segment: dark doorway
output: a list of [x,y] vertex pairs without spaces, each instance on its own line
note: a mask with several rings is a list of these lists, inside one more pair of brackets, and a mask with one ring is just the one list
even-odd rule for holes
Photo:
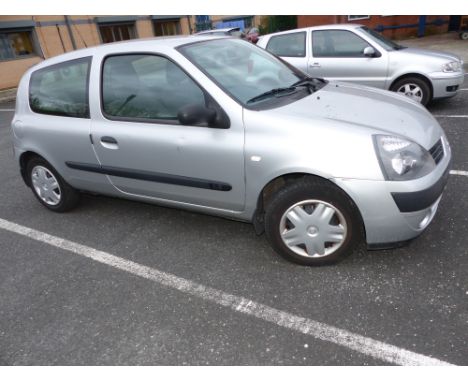
[[459,31],[460,29],[461,20],[461,16],[450,16],[449,23],[449,31]]

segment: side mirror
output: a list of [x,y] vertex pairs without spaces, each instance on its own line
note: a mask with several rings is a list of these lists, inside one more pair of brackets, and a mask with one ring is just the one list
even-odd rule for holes
[[179,122],[183,125],[207,126],[214,128],[220,128],[225,129],[230,127],[229,119],[223,113],[219,113],[216,109],[211,107],[207,107],[201,104],[193,104],[182,107],[177,114]]
[[376,52],[375,52],[374,48],[373,48],[369,46],[367,46],[364,50],[363,52],[364,56],[369,57],[374,57]]
[[179,111],[177,117],[181,124],[186,125],[196,125],[205,124],[210,125],[214,120],[216,116],[216,112],[214,109],[208,108],[203,105],[199,104],[193,104],[182,107]]

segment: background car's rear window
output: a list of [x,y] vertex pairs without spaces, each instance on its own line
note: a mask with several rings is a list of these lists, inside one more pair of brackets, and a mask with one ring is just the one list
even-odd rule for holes
[[61,116],[84,118],[89,118],[88,86],[91,57],[87,57],[62,63],[38,70],[31,75],[29,90],[29,101],[31,109],[37,113]]
[[266,49],[271,52],[279,56],[288,57],[305,57],[306,41],[306,32],[299,32],[297,33],[292,33],[279,35],[271,37],[267,45]]

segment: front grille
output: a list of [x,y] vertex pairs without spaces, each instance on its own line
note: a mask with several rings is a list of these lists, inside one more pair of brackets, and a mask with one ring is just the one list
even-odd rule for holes
[[441,161],[444,156],[444,150],[443,146],[442,141],[440,138],[435,144],[429,151],[435,162],[437,164]]

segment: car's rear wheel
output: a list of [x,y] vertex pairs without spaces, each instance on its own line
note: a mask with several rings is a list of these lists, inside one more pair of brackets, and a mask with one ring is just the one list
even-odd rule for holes
[[399,80],[391,86],[391,90],[404,95],[424,105],[428,104],[432,97],[431,93],[431,89],[427,81],[417,77],[406,77]]
[[29,183],[34,194],[42,205],[55,212],[64,212],[73,208],[78,204],[80,195],[79,192],[66,183],[58,173],[48,162],[43,159],[38,157],[33,157],[27,164],[26,171]]
[[465,31],[460,33],[460,38],[463,40],[468,40],[468,31]]
[[333,263],[338,261],[350,254],[362,238],[362,225],[360,215],[355,205],[344,192],[327,181],[312,177],[306,177],[301,180],[286,185],[273,196],[266,207],[265,216],[265,230],[267,238],[274,249],[287,259],[305,265],[320,265]]

